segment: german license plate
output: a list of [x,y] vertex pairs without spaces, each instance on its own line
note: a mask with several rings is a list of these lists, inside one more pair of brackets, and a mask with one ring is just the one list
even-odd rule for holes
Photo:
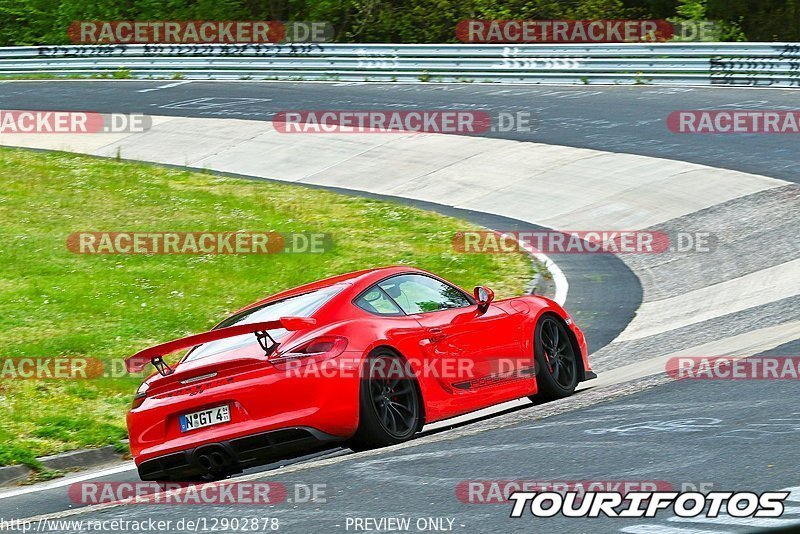
[[230,410],[228,405],[224,405],[205,410],[182,415],[180,417],[180,423],[181,431],[185,432],[209,426],[225,423],[230,421]]

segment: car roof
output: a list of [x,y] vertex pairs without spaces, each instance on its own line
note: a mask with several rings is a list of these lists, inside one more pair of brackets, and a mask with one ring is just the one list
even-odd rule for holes
[[426,273],[426,271],[410,266],[396,265],[362,270],[338,275],[282,291],[259,301],[252,303],[233,313],[235,314],[274,301],[281,300],[289,297],[332,286],[338,284],[345,284],[353,286],[355,291],[359,292],[372,284],[392,275],[411,272]]

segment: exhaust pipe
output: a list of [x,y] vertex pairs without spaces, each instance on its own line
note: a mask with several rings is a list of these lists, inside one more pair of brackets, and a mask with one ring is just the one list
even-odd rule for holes
[[207,474],[211,475],[218,476],[234,471],[237,461],[233,454],[223,446],[218,444],[213,444],[198,448],[193,455],[194,464]]
[[199,455],[197,458],[197,462],[199,466],[208,471],[212,468],[212,463],[211,458],[207,455]]
[[217,468],[221,468],[227,465],[226,459],[221,452],[216,452],[211,453],[210,457],[210,461],[213,466]]

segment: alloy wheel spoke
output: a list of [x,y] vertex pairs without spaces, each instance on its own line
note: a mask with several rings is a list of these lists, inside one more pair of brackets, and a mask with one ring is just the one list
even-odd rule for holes
[[544,331],[546,330],[543,326],[541,334],[541,338],[543,346],[547,348],[548,350],[552,350],[552,341],[548,332]]
[[554,323],[556,322],[551,321],[551,328],[553,336],[553,347],[557,349],[559,346],[559,333],[558,326]]
[[387,404],[387,410],[391,417],[391,421],[392,421],[391,427],[392,431],[396,433],[398,432],[397,427],[397,419],[395,415],[395,412],[390,409],[390,405]]
[[388,407],[382,405],[381,410],[382,411],[381,418],[382,422],[383,421],[384,425],[388,426],[389,424],[389,412]]
[[[392,416],[395,420],[394,432],[398,432],[397,423],[397,419],[399,419],[404,425],[401,431],[404,432],[407,430],[408,424],[406,419],[400,411],[396,407],[391,404],[388,404],[392,411]],[[395,419],[395,415],[397,416]]]
[[408,413],[413,413],[413,410],[407,406],[403,404],[393,401],[389,400],[389,405],[399,412],[399,408],[407,412]]
[[565,385],[569,385],[572,381],[573,375],[573,367],[570,365],[564,365],[564,372],[566,380]]
[[560,368],[561,366],[558,360],[554,360],[554,363],[552,369],[551,374],[554,380],[558,381],[558,379],[560,372]]
[[397,389],[393,391],[394,395],[398,396],[403,395],[410,393],[412,388],[410,383],[406,382],[403,386],[402,389]]

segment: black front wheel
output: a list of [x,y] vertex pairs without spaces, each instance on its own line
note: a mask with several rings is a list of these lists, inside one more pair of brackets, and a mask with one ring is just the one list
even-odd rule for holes
[[537,373],[536,373],[538,392],[532,399],[536,401],[543,400],[553,400],[570,396],[574,391],[578,383],[578,365],[575,350],[564,325],[561,321],[550,315],[545,315],[539,321],[534,332],[534,350]]
[[359,427],[350,442],[350,447],[355,450],[363,450],[396,444],[410,439],[418,430],[420,423],[420,399],[415,380],[405,361],[393,354],[387,352],[374,355],[366,361],[364,373],[361,380]]

